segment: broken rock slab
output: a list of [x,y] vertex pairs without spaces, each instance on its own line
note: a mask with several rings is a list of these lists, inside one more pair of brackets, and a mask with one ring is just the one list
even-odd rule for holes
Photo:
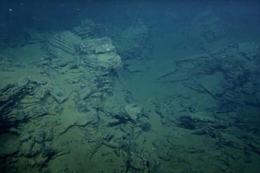
[[75,45],[77,45],[81,40],[81,38],[75,34],[70,31],[65,31],[61,33],[59,33],[50,38],[48,43],[47,46],[47,51],[53,56],[58,58],[67,59],[72,59],[75,54],[76,56],[76,52]]

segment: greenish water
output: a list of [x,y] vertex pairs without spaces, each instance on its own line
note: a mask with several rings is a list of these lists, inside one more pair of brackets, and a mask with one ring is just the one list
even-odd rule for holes
[[260,3],[256,1],[223,1],[219,2],[195,1],[180,2],[132,1],[93,1],[62,2],[54,1],[0,2],[0,145],[0,172],[38,172],[79,173],[83,172],[98,173],[260,173],[260,81],[259,77],[260,55]]

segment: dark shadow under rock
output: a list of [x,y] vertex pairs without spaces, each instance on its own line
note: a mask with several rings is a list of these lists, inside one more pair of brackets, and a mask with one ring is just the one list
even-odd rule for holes
[[191,117],[189,116],[182,116],[180,117],[179,117],[177,121],[178,121],[177,124],[178,126],[183,128],[190,129],[196,129],[197,127],[197,121]]

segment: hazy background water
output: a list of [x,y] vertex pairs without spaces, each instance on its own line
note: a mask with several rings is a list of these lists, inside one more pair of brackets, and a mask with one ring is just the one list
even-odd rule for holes
[[56,1],[1,1],[1,24],[2,28],[9,32],[8,35],[10,40],[15,35],[23,35],[26,29],[36,29],[40,31],[46,30],[46,31],[62,29],[61,30],[77,25],[85,16],[89,17],[102,24],[118,26],[125,26],[130,25],[138,19],[142,18],[148,23],[159,25],[161,30],[165,31],[169,30],[174,33],[174,28],[184,26],[190,22],[195,16],[205,11],[211,11],[222,18],[224,23],[234,29],[232,31],[238,32],[241,34],[258,34],[259,25],[259,10],[259,2],[255,1],[234,1],[230,0],[224,1],[215,1],[211,2],[207,1],[187,1],[183,2],[171,1],[164,1],[160,2],[154,1],[90,1],[77,1],[73,2],[67,1],[60,2]]

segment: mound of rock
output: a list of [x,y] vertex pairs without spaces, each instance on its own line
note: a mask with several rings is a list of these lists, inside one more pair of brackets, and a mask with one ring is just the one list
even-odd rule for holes
[[86,65],[90,65],[95,68],[102,68],[105,70],[115,69],[121,66],[121,59],[119,55],[117,54],[114,46],[112,43],[111,39],[107,37],[102,37],[104,38],[91,39],[87,39],[83,40],[81,44],[79,46],[80,53],[81,55],[81,59],[83,59]]

